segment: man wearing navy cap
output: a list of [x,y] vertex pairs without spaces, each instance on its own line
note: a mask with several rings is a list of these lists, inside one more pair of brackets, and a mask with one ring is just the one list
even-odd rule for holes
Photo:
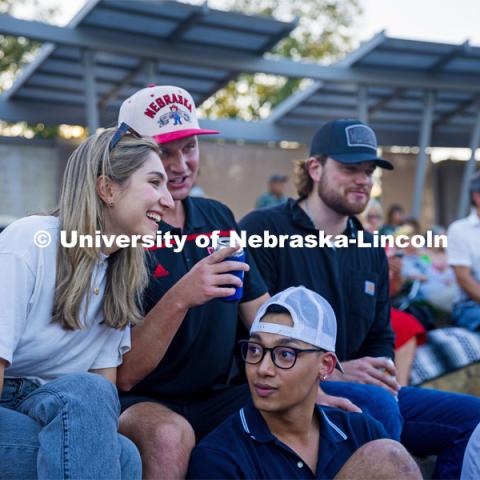
[[420,479],[421,475],[414,461],[400,444],[386,439],[387,435],[380,423],[368,416],[332,408],[315,405],[319,381],[325,380],[338,365],[335,354],[336,324],[335,314],[326,300],[316,293],[304,287],[292,287],[275,295],[260,308],[252,325],[249,339],[240,342],[242,356],[246,364],[246,372],[252,400],[210,434],[193,450],[188,474],[189,478],[231,479],[236,478],[260,479],[331,478],[363,479],[370,478],[399,478]]
[[[480,420],[480,399],[469,396],[418,388],[400,387],[395,378],[393,343],[394,338],[390,323],[390,307],[388,287],[388,264],[384,250],[380,248],[360,248],[356,243],[362,227],[355,216],[364,210],[369,200],[376,166],[391,170],[393,164],[377,156],[377,141],[372,129],[357,120],[338,120],[326,123],[313,137],[309,159],[296,162],[296,184],[299,200],[290,199],[286,205],[269,209],[268,215],[261,211],[253,211],[240,222],[240,227],[250,234],[280,234],[318,235],[321,230],[328,235],[345,235],[349,240],[347,248],[258,248],[251,251],[272,295],[290,286],[302,284],[325,297],[333,307],[338,321],[336,352],[345,370],[344,374],[334,373],[322,388],[327,394],[344,396],[381,421],[392,439],[401,439],[408,450],[419,456],[437,454],[435,478],[459,478],[464,451],[471,433]],[[366,232],[362,232],[366,243],[373,238]]]

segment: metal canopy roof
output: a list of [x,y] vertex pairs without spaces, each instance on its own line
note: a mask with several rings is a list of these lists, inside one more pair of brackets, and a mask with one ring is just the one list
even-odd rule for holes
[[[256,17],[209,9],[206,5],[198,6],[171,1],[149,1],[95,0],[89,2],[66,27],[91,37],[102,36],[107,41],[121,41],[122,46],[134,45],[162,49],[166,45],[187,50],[197,55],[244,54],[260,57],[291,31],[297,24],[280,22],[268,17]],[[142,48],[138,49],[136,55],[104,51],[100,47],[93,58],[93,73],[100,114],[107,109],[117,111],[123,100],[150,82],[178,85],[188,90],[198,105],[221,88],[237,73],[227,68],[196,66],[174,61],[164,62],[142,55]],[[68,107],[83,106],[87,103],[82,47],[47,45],[4,96],[4,100],[49,103],[54,107],[60,105]],[[84,119],[79,119],[79,123],[84,123]]]
[[388,73],[400,76],[407,76],[412,73],[427,78],[431,78],[431,89],[409,86],[375,85],[360,81],[348,83],[334,81],[316,82],[305,90],[290,98],[273,112],[269,121],[279,126],[306,128],[337,118],[363,117],[377,132],[380,142],[384,145],[416,145],[425,109],[426,95],[429,89],[435,91],[433,106],[431,146],[464,147],[468,145],[479,108],[480,91],[462,91],[436,88],[435,81],[464,77],[468,81],[476,81],[480,85],[480,47],[472,47],[467,43],[456,45],[388,38],[382,32],[334,66],[347,67],[352,71],[372,76]]
[[268,59],[263,56],[297,25],[267,18],[217,11],[172,1],[153,1],[91,0],[66,28],[16,19],[0,13],[0,33],[25,37],[49,43],[0,100],[0,117],[10,121],[24,120],[34,122],[87,124],[92,131],[98,125],[109,125],[115,122],[119,105],[125,98],[149,82],[180,85],[190,91],[197,105],[213,94],[229,80],[242,72],[253,73],[260,72],[300,79],[312,79],[311,85],[287,99],[263,122],[245,122],[236,120],[202,121],[205,127],[220,130],[225,138],[258,141],[294,140],[308,143],[315,129],[327,120],[342,117],[357,117],[367,122],[375,129],[381,145],[419,146],[413,208],[413,214],[418,215],[421,207],[427,161],[426,148],[430,146],[470,147],[472,155],[465,169],[459,212],[466,211],[468,204],[468,181],[475,168],[474,152],[480,142],[480,48],[467,44],[457,45],[387,38],[382,31],[342,60],[331,66],[281,59]]

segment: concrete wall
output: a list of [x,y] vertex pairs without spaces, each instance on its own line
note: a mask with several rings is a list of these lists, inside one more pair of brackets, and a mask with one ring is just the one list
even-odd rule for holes
[[248,144],[242,145],[220,144],[212,142],[201,142],[201,160],[200,175],[197,183],[205,190],[207,196],[221,201],[230,206],[237,218],[240,218],[254,208],[256,198],[267,189],[268,178],[274,173],[283,174],[289,177],[286,192],[287,196],[296,196],[292,181],[293,167],[293,160],[297,158],[303,158],[308,154],[305,148],[295,150]]
[[58,192],[59,181],[58,174],[58,151],[49,144],[35,143],[29,144],[0,143],[0,216],[9,216],[20,217],[34,212],[47,211],[55,206]]
[[[384,170],[382,173],[382,202],[386,214],[390,205],[397,203],[403,206],[408,216],[412,209],[415,177],[416,159],[416,155],[410,154],[403,154],[385,153],[384,157],[389,160],[394,164],[395,170],[391,171]],[[429,227],[436,222],[434,199],[433,165],[428,161],[426,176],[425,187],[423,194],[422,214],[419,220],[424,229]]]
[[[198,183],[205,191],[208,197],[215,198],[229,205],[238,219],[254,208],[255,200],[266,188],[268,177],[274,173],[289,175],[287,196],[295,196],[292,178],[294,159],[307,158],[307,148],[292,149],[246,144],[242,145],[226,144],[201,140],[201,163]],[[49,210],[56,204],[64,165],[75,145],[65,142],[48,143],[36,142],[32,143],[13,141],[4,144],[5,139],[0,139],[0,215],[22,216],[32,212]],[[436,223],[447,225],[455,216],[458,199],[458,194],[464,162],[450,161],[434,165],[428,164],[421,221],[424,228]],[[386,153],[385,157],[393,161],[395,168],[394,172],[383,171],[382,176],[383,203],[385,210],[393,203],[401,203],[409,213],[411,209],[414,184],[416,156],[412,155]]]

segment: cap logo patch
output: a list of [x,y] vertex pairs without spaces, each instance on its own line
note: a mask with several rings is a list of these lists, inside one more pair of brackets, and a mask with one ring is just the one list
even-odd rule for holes
[[190,115],[184,109],[180,109],[176,106],[171,106],[170,111],[162,115],[158,118],[158,125],[161,127],[167,126],[171,120],[174,126],[183,124],[182,119],[189,123],[191,120]]
[[376,138],[374,133],[372,129],[367,126],[363,125],[353,125],[345,127],[345,131],[347,139],[347,143],[349,147],[365,147],[370,148],[376,151],[377,145]]
[[186,107],[191,114],[192,110],[192,106],[188,99],[179,94],[164,94],[166,95],[159,96],[148,105],[144,112],[145,115],[150,118],[153,119],[160,110],[161,109],[169,105],[178,108],[178,104],[179,105]]

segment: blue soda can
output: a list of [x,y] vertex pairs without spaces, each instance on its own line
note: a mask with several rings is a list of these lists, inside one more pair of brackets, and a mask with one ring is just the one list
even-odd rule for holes
[[[232,260],[232,261],[245,262],[246,258],[245,252],[241,246],[240,249],[233,253],[232,256],[225,258],[225,261]],[[243,295],[243,287],[235,287],[235,293],[227,297],[220,298],[224,301],[231,302],[236,301],[241,299]],[[214,251],[218,251],[230,247],[230,237],[219,237],[216,247],[213,248]],[[230,272],[242,280],[243,283],[244,277],[244,271],[242,270]],[[233,285],[225,285],[225,287],[229,287],[233,288]]]

